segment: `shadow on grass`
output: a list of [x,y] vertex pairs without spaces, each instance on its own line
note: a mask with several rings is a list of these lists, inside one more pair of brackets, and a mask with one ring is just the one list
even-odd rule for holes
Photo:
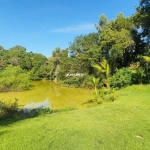
[[90,104],[94,104],[96,101],[96,99],[90,99],[92,100],[88,100],[87,102],[82,103],[82,105]]
[[23,113],[18,111],[18,101],[19,100],[15,99],[15,102],[11,103],[12,102],[7,103],[2,101],[0,101],[0,126],[3,126],[11,124],[17,121],[19,121],[25,119],[25,116],[23,116]]
[[[39,116],[38,113],[37,115],[31,116],[21,116],[23,115],[15,116],[8,116],[0,117],[0,126],[6,126],[14,123],[20,121],[27,119],[32,118]],[[0,132],[0,134],[1,134],[1,133]]]
[[0,134],[0,136],[8,132],[9,131],[1,131]]
[[87,107],[90,107],[99,105],[103,103],[104,101],[104,99],[100,99],[102,98],[98,99],[93,99],[89,100],[86,102],[82,103],[82,105],[87,105]]
[[25,109],[20,109],[18,106],[18,99],[15,99],[15,102],[11,103],[12,102],[6,103],[7,102],[0,101],[0,126],[6,126],[15,122],[21,121],[22,120],[36,117],[43,114],[48,114],[52,113],[52,109],[51,111],[50,108],[35,108],[33,109],[27,108],[24,110]]

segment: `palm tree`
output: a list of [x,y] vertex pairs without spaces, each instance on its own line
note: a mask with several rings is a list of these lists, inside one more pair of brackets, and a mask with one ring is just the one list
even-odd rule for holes
[[104,75],[104,78],[103,83],[106,84],[107,88],[110,88],[109,80],[110,74],[110,67],[106,59],[103,59],[101,63],[99,64],[100,65],[96,64],[92,66],[98,70],[98,71]]

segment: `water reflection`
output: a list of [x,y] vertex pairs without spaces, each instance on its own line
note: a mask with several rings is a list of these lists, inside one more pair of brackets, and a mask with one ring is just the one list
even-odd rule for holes
[[6,101],[11,101],[15,99],[16,97],[19,101],[19,104],[23,106],[24,105],[31,102],[39,102],[43,101],[47,98],[48,98],[50,103],[51,103],[53,109],[57,109],[67,107],[71,107],[82,108],[87,106],[85,105],[81,105],[94,98],[94,95],[93,95],[91,90],[87,89],[78,88],[74,88],[62,87],[57,84],[56,83],[44,80],[45,81],[34,81],[32,84],[31,90],[26,91],[22,92],[16,92],[0,93],[0,98],[5,100]]

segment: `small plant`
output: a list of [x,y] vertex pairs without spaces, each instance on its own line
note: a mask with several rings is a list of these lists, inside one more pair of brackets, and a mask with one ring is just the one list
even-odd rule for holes
[[112,95],[110,99],[113,101],[116,99],[116,90],[113,88],[110,92],[111,96]]
[[98,91],[97,87],[98,85],[99,79],[98,79],[94,77],[92,78],[93,84],[93,85],[95,92],[96,98],[98,95]]
[[94,89],[95,95],[95,101],[93,102],[97,102],[95,103],[99,104],[103,103],[104,99],[104,93],[103,89],[98,89],[99,79],[94,77],[93,76],[92,81],[93,85],[92,83]]

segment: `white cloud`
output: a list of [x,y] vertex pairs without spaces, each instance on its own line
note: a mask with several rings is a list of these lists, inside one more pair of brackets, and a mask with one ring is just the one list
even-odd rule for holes
[[82,24],[71,26],[66,27],[52,30],[51,32],[60,33],[70,33],[81,32],[85,32],[89,31],[87,32],[95,31],[95,27],[94,24],[90,23],[91,24],[88,23],[84,23],[86,24]]

